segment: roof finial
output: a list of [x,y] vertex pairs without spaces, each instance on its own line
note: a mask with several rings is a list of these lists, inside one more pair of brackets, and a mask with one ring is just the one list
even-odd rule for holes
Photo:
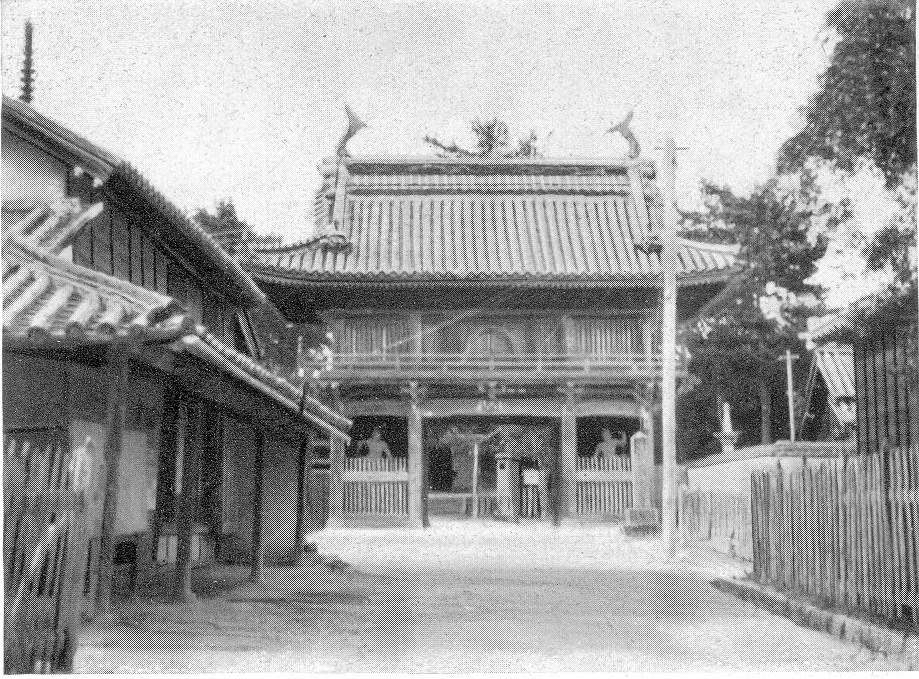
[[27,20],[25,24],[25,36],[24,57],[22,73],[22,90],[20,98],[24,103],[31,103],[33,95],[33,83],[34,79],[33,58],[33,26],[30,20]]
[[610,128],[606,133],[620,133],[629,145],[628,157],[632,159],[638,158],[640,154],[640,146],[636,137],[630,128],[630,124],[633,117],[634,111],[630,110],[622,121]]
[[350,155],[347,150],[347,145],[351,138],[356,135],[359,131],[367,126],[354,112],[346,103],[345,110],[348,120],[348,126],[341,138],[338,144],[336,154],[338,158],[344,158]]

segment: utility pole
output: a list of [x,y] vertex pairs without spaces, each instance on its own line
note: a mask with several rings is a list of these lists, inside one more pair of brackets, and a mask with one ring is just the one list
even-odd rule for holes
[[790,349],[786,349],[784,356],[776,360],[780,361],[784,360],[786,364],[787,402],[788,403],[789,423],[790,441],[795,443],[796,439],[795,413],[793,375],[793,361],[801,357],[796,354],[792,354]]
[[676,202],[676,145],[673,138],[668,138],[665,145],[662,169],[664,207],[663,230],[661,237],[661,261],[663,278],[662,295],[662,461],[662,560],[669,561],[676,557],[677,537],[677,474],[675,433],[676,429],[676,236],[678,218]]

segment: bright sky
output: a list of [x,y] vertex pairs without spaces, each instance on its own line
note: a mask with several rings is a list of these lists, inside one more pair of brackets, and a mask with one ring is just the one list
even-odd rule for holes
[[672,129],[680,146],[679,188],[681,207],[693,206],[702,176],[744,191],[769,177],[779,145],[801,127],[800,113],[829,57],[822,28],[825,15],[837,0],[670,0],[515,2],[493,0],[372,2],[232,2],[3,0],[3,93],[18,96],[25,18],[35,24],[36,108],[137,165],[166,195],[188,211],[231,196],[242,217],[263,231],[280,232],[290,241],[307,235],[319,160],[332,153],[345,123],[342,107],[347,101],[370,126],[351,143],[352,154],[425,154],[421,138],[428,133],[469,143],[468,122],[475,117],[502,117],[520,137],[532,129],[548,141],[547,156],[620,156],[626,144],[602,132],[634,107],[634,128],[648,156]]

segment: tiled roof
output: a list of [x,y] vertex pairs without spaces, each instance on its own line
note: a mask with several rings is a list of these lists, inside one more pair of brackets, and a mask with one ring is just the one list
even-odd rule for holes
[[853,352],[851,346],[830,342],[814,350],[814,362],[822,377],[827,389],[828,403],[840,424],[854,424],[856,416]]
[[145,340],[173,341],[188,331],[183,307],[172,298],[74,264],[59,255],[84,225],[99,213],[102,204],[83,210],[75,200],[65,200],[55,205],[37,207],[17,223],[3,229],[2,251],[3,333],[5,342],[54,342],[76,344],[108,342],[117,337],[132,336]]
[[[266,394],[288,410],[298,415],[302,413],[305,418],[331,435],[349,442],[349,437],[343,432],[351,427],[351,421],[308,394],[304,396],[301,390],[285,379],[265,368],[249,357],[227,346],[209,332],[202,326],[197,326],[195,333],[183,337],[181,341],[184,350],[210,363],[222,371],[234,375],[256,389]],[[301,412],[301,400],[304,406]]]
[[[631,161],[602,162],[534,160],[348,159],[339,164],[324,164],[324,182],[315,199],[316,239],[296,245],[262,250],[252,268],[261,278],[288,282],[339,281],[445,281],[528,280],[643,285],[660,272],[660,257],[648,244],[660,232],[662,203],[650,164]],[[736,247],[678,240],[679,276],[682,285],[725,279],[735,271]],[[324,245],[334,230],[341,234],[343,243]]]
[[37,207],[17,223],[2,229],[3,340],[6,345],[78,346],[105,343],[129,337],[141,342],[171,343],[181,341],[177,348],[195,355],[259,391],[275,402],[334,436],[348,440],[344,431],[352,425],[349,420],[309,395],[304,398],[301,390],[244,354],[224,344],[203,327],[191,321],[182,305],[172,298],[103,273],[74,264],[60,255],[80,230],[102,210],[101,203],[84,210],[75,199],[65,199],[56,204]]
[[103,149],[36,111],[31,105],[3,95],[3,123],[38,137],[63,151],[71,160],[102,182],[107,182],[143,200],[147,209],[160,213],[176,230],[177,234],[187,242],[187,246],[200,251],[207,261],[226,277],[229,285],[236,289],[243,298],[253,305],[265,301],[264,294],[241,265],[228,253],[202,228],[181,211],[143,177],[140,172],[129,163]]

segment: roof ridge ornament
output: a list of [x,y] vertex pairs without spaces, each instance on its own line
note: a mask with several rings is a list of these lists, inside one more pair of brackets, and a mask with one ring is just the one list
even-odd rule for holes
[[335,250],[350,248],[352,245],[342,229],[344,225],[347,183],[350,175],[346,160],[350,155],[347,149],[347,144],[359,131],[367,126],[346,103],[344,108],[349,123],[338,143],[336,151],[337,163],[335,181],[326,194],[329,204],[328,214],[329,218],[317,236],[309,242],[310,247],[323,247]]
[[630,126],[634,114],[634,110],[630,110],[626,115],[622,121],[608,129],[606,134],[619,133],[628,142],[629,146],[628,157],[633,160],[638,158],[641,152],[641,148],[637,139]]
[[362,129],[367,127],[367,124],[359,118],[347,103],[344,108],[348,121],[348,126],[339,141],[337,146],[336,155],[339,160],[350,156],[347,147],[348,142]]

